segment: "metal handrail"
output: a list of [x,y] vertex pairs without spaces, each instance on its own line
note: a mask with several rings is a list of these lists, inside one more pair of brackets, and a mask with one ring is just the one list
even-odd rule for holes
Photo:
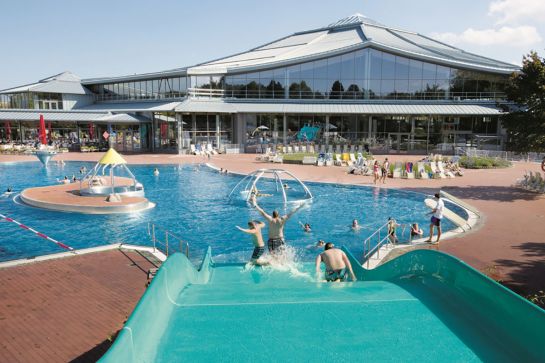
[[[386,230],[386,235],[381,238],[381,232],[384,228],[388,229],[389,222],[387,222],[380,227],[366,239],[364,240],[363,245],[363,252],[362,265],[367,263],[367,268],[369,268],[369,261],[371,256],[377,253],[377,258],[381,257],[380,256],[380,247],[387,242],[387,244],[392,244],[388,230]],[[406,228],[412,225],[408,223],[402,223],[397,225],[403,229],[401,233],[403,238]],[[377,237],[377,241],[376,245],[371,248],[371,239],[372,241],[376,235]],[[413,235],[409,234],[409,243],[413,242],[412,241],[412,236]]]
[[[188,259],[189,257],[189,243],[183,240],[182,238],[163,228],[158,226],[154,223],[148,222],[147,232],[153,244],[154,251],[158,250],[164,253],[168,257],[170,253],[178,251],[184,253]],[[172,247],[173,241],[177,241],[178,249],[175,248],[176,244]],[[161,240],[158,236],[164,234],[164,240]]]

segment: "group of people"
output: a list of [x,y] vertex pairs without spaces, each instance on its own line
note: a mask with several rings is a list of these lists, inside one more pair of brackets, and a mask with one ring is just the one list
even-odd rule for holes
[[386,179],[388,175],[390,167],[390,164],[387,157],[385,160],[382,164],[381,166],[378,161],[379,160],[375,160],[375,162],[373,166],[373,170],[374,184],[377,185],[380,181],[384,184],[386,183]]
[[[272,258],[277,258],[284,254],[286,246],[284,232],[284,228],[287,221],[299,210],[305,205],[300,204],[286,215],[280,215],[278,211],[274,210],[270,215],[257,204],[257,195],[253,194],[250,198],[251,205],[263,216],[268,223],[268,234],[267,247]],[[334,248],[333,244],[329,242],[319,241],[319,247],[323,246],[325,250],[316,257],[316,272],[317,276],[321,276],[321,263],[324,263],[326,268],[325,277],[325,281],[341,281],[345,280],[347,271],[354,282],[356,279],[351,265],[346,255],[342,250]],[[251,235],[254,247],[250,262],[257,265],[262,265],[267,264],[261,258],[265,252],[265,245],[261,230],[266,224],[256,220],[248,221],[248,229],[236,226],[240,230]],[[310,226],[307,222],[303,228],[310,230]]]

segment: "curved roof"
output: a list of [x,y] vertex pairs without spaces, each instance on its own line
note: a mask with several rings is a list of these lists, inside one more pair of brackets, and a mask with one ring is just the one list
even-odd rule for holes
[[504,62],[495,60],[467,52],[417,33],[394,28],[383,25],[376,21],[359,14],[354,14],[331,24],[325,27],[293,34],[242,53],[200,64],[187,70],[188,74],[222,74],[263,69],[292,64],[344,53],[350,51],[369,47],[416,59],[455,67],[507,74],[521,69],[517,66]]

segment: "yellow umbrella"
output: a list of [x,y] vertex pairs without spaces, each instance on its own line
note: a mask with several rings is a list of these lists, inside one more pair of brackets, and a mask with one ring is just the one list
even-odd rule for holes
[[110,148],[107,152],[98,162],[99,164],[106,165],[113,165],[126,164],[126,162],[119,153],[112,148]]

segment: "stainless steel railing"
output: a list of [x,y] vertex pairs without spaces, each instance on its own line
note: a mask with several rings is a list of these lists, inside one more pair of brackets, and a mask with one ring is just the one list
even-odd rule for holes
[[[380,227],[363,242],[363,250],[362,267],[365,263],[369,269],[370,258],[376,253],[376,257],[380,259],[380,248],[385,244],[400,243],[404,237],[406,231],[408,227],[410,232],[410,229],[411,225],[406,223],[399,224],[396,226],[402,229],[401,236],[401,240],[396,233],[395,237],[390,236],[388,227],[389,225],[389,221]],[[412,242],[412,236],[409,232],[408,240],[403,241],[410,243]],[[372,241],[376,241],[376,243],[371,247]]]
[[154,250],[158,250],[164,253],[167,257],[171,254],[175,252],[180,252],[185,254],[188,259],[189,257],[189,243],[185,241],[180,237],[165,229],[151,222],[148,222],[147,232],[149,237],[152,241]]

